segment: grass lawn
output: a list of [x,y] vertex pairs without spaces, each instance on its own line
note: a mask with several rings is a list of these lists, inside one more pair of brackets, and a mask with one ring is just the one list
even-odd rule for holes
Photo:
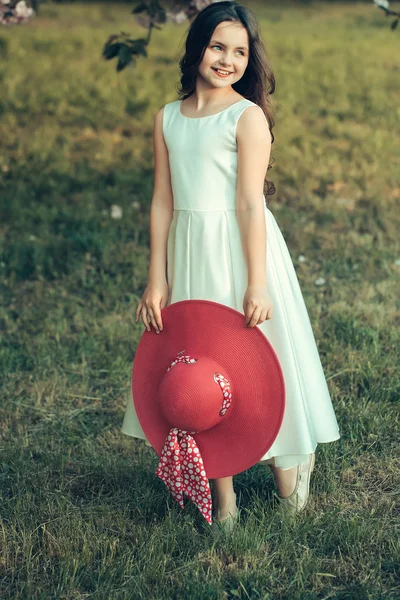
[[[114,4],[42,4],[40,15],[25,26],[0,29],[0,374],[1,379],[0,590],[1,600],[79,600],[182,599],[393,600],[400,597],[398,515],[399,472],[399,360],[400,188],[398,31],[391,32],[383,13],[371,4],[277,4],[248,2],[258,14],[276,78],[273,168],[267,172],[278,190],[268,203],[287,242],[307,304],[341,432],[340,441],[318,446],[308,511],[292,518],[276,509],[274,481],[268,467],[258,464],[234,478],[243,520],[231,537],[213,536],[196,508],[188,502],[183,512],[154,473],[158,459],[150,447],[120,432],[130,382],[132,362],[144,325],[135,323],[135,309],[147,283],[149,252],[149,211],[153,182],[152,124],[155,112],[165,103],[175,100],[179,58],[187,25],[170,25],[154,31],[147,59],[141,58],[136,67],[116,74],[115,63],[99,59],[107,35],[127,29],[137,38],[145,33],[129,17],[130,6]],[[112,218],[112,204],[121,207],[122,218]]]

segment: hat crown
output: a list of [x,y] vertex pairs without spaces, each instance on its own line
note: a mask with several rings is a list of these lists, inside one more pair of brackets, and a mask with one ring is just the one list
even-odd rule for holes
[[181,356],[179,352],[177,358],[172,362],[171,366],[163,377],[158,389],[158,399],[161,412],[171,426],[191,432],[198,432],[207,430],[215,426],[223,419],[232,398],[230,381],[220,363],[207,356]]

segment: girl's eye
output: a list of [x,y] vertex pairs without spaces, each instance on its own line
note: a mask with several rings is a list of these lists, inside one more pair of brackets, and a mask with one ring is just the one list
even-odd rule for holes
[[[219,45],[213,45],[212,48],[219,47],[217,48],[221,48],[221,46]],[[244,53],[243,51],[238,51],[243,55],[244,57]]]

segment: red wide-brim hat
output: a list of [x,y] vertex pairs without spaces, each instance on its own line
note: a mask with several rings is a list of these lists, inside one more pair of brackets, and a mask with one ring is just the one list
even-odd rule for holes
[[[179,353],[198,359],[205,357],[219,364],[220,381],[230,381],[231,400],[229,408],[217,424],[206,430],[200,431],[193,436],[201,455],[207,477],[211,479],[230,476],[240,473],[257,463],[268,451],[276,438],[282,423],[285,407],[285,388],[282,370],[276,354],[267,338],[257,326],[252,328],[244,326],[245,318],[243,314],[223,304],[205,300],[184,300],[166,306],[161,312],[163,330],[159,335],[153,330],[143,332],[135,354],[132,373],[132,394],[137,416],[144,433],[157,454],[161,455],[173,426],[167,419],[160,405],[160,391],[166,375]],[[188,390],[198,411],[202,410],[201,403],[196,404],[196,389]],[[173,371],[182,368],[179,364]]]

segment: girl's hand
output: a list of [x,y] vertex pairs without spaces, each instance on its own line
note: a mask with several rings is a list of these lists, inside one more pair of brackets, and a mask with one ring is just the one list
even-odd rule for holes
[[248,285],[243,302],[243,308],[245,316],[245,326],[253,327],[272,317],[273,307],[272,301],[266,286],[262,286]]
[[151,330],[150,324],[152,324],[158,334],[163,328],[161,317],[161,310],[166,306],[168,299],[168,283],[165,281],[158,283],[149,283],[146,288],[136,310],[136,316],[135,321],[138,322],[140,312],[144,324],[147,330]]

